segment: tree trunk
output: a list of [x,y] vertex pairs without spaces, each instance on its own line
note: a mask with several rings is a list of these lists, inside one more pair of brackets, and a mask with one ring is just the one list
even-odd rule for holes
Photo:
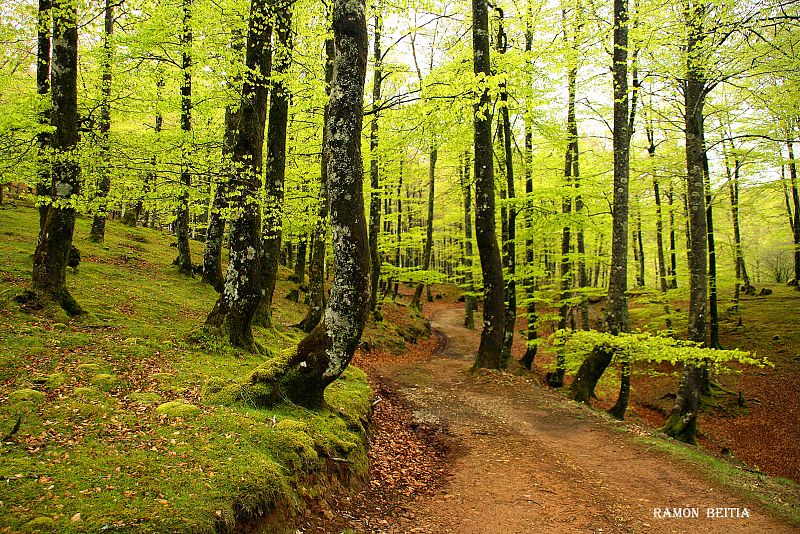
[[732,141],[730,141],[731,156],[733,159],[733,170],[729,164],[729,156],[727,151],[725,155],[725,165],[728,184],[732,218],[734,239],[734,258],[736,279],[736,283],[734,301],[734,308],[738,307],[740,296],[740,290],[744,288],[745,294],[755,294],[755,289],[752,285],[748,275],[743,254],[742,247],[739,216],[739,184],[741,163],[737,155],[735,155],[735,148]]
[[[690,284],[690,295],[688,325],[688,340],[705,344],[706,338],[707,272],[707,237],[705,195],[703,131],[703,107],[706,87],[702,71],[703,60],[702,56],[703,22],[705,15],[705,4],[693,5],[687,0],[686,7],[687,35],[687,75],[684,85],[687,176],[687,193],[689,208],[690,244],[689,264]],[[701,365],[686,362],[675,404],[662,430],[674,438],[690,443],[695,443],[697,414],[699,409],[703,370]]]
[[[524,158],[525,190],[526,194],[525,203],[525,224],[528,236],[525,245],[525,262],[528,272],[525,281],[525,288],[527,304],[526,318],[527,322],[527,336],[526,350],[520,362],[525,368],[531,370],[538,348],[537,316],[535,302],[535,277],[532,272],[534,268],[534,244],[531,238],[533,223],[532,197],[533,189],[533,178],[532,174],[533,162],[533,133],[531,121],[526,115],[525,119]],[[530,26],[532,22],[531,3],[529,2],[528,6],[529,14],[525,36],[525,52],[531,52],[533,40],[533,31]]]
[[104,28],[101,65],[101,94],[99,128],[101,168],[101,177],[95,200],[95,211],[89,237],[90,241],[97,243],[103,243],[107,214],[107,199],[110,189],[111,182],[110,169],[110,142],[111,110],[110,105],[112,78],[113,51],[114,47],[112,42],[114,21],[114,5],[113,0],[106,0],[104,12]]
[[645,269],[645,258],[643,246],[642,224],[641,207],[637,201],[635,204],[635,217],[636,225],[635,230],[634,253],[636,259],[637,269],[636,280],[637,287],[644,288],[646,284]]
[[[500,368],[504,334],[504,285],[501,260],[495,229],[495,197],[491,123],[491,98],[487,87],[481,86],[479,100],[474,107],[474,166],[476,213],[475,217],[476,240],[480,258],[484,284],[483,328],[478,352],[473,368]],[[473,26],[473,62],[475,75],[483,79],[491,75],[490,60],[488,9],[488,0],[472,0]]]
[[676,233],[675,230],[674,194],[672,183],[670,180],[669,188],[667,195],[669,210],[670,248],[670,258],[669,281],[669,285],[670,289],[678,289],[676,273],[677,269]]
[[76,214],[73,201],[80,193],[80,169],[75,151],[79,140],[77,97],[78,55],[78,36],[76,3],[71,1],[55,0],[52,7],[58,16],[53,17],[53,51],[51,124],[54,129],[49,143],[56,156],[52,169],[53,201],[47,212],[43,228],[34,254],[32,280],[32,289],[42,297],[58,304],[70,315],[77,315],[84,312],[66,288],[66,268],[72,242]]
[[262,295],[261,284],[261,234],[260,215],[256,200],[260,185],[260,181],[268,89],[265,81],[269,77],[271,57],[270,42],[271,33],[270,16],[267,0],[254,0],[251,7],[246,46],[245,73],[239,110],[240,126],[236,131],[232,154],[233,167],[228,184],[229,203],[233,208],[230,223],[230,247],[228,268],[223,291],[206,321],[206,327],[221,329],[232,345],[250,351],[257,349],[252,334],[253,317]]
[[381,93],[382,73],[381,62],[382,58],[381,47],[381,30],[382,22],[380,8],[378,4],[374,18],[374,62],[372,100],[373,115],[370,128],[370,174],[371,184],[370,207],[369,242],[371,265],[371,279],[369,309],[375,311],[377,302],[377,291],[381,273],[381,259],[378,246],[381,220],[381,198],[379,165],[377,152],[379,139],[379,114],[378,109],[381,104]]
[[463,258],[465,297],[465,310],[464,327],[471,329],[475,329],[474,318],[474,313],[477,308],[477,303],[474,294],[475,289],[474,286],[472,270],[473,266],[473,252],[472,241],[473,237],[472,226],[471,203],[472,205],[470,177],[470,156],[468,151],[465,151],[460,169],[461,184],[464,195],[464,253]]
[[[38,119],[41,129],[36,136],[37,152],[38,158],[36,186],[36,203],[39,213],[39,231],[43,229],[49,207],[52,200],[52,173],[50,157],[48,150],[50,146],[50,134],[45,130],[50,123],[50,110],[48,105],[46,110],[39,114]],[[37,18],[37,61],[36,65],[37,93],[43,101],[50,91],[51,37],[50,33],[52,21],[51,6],[51,0],[39,0]]]
[[[402,231],[403,227],[402,220],[402,208],[403,204],[402,199],[403,173],[403,162],[404,154],[401,153],[399,161],[398,181],[397,190],[397,204],[396,227],[396,237],[395,262],[398,269],[402,267],[401,257]],[[394,287],[392,290],[392,298],[394,301],[397,297],[399,289],[399,280],[396,280]]]
[[265,174],[265,198],[262,253],[262,289],[263,293],[256,320],[264,326],[272,326],[272,305],[274,289],[276,284],[281,247],[286,153],[289,101],[288,87],[283,80],[288,73],[291,65],[292,49],[291,21],[293,4],[287,0],[282,0],[273,7],[276,11],[276,35],[277,43],[274,64],[274,77],[270,96],[267,138],[266,144],[267,152]]
[[183,133],[180,184],[175,224],[178,255],[173,264],[177,266],[180,273],[189,276],[193,276],[189,240],[189,192],[191,185],[191,171],[189,167],[189,145],[192,127],[192,51],[193,35],[191,18],[193,0],[182,0],[183,17],[181,33],[182,63],[181,104],[180,126]]
[[[312,239],[312,254],[309,269],[309,310],[299,326],[304,332],[309,333],[322,321],[325,307],[325,291],[324,282],[328,216],[327,169],[328,162],[327,127],[329,116],[329,105],[326,103],[323,119],[320,178],[320,186],[318,198],[318,205],[317,220]],[[325,71],[326,93],[329,94],[333,75],[334,49],[334,43],[332,39],[326,39],[325,46],[326,56]]]
[[[438,154],[438,150],[434,140],[432,143],[429,155],[429,177],[426,230],[426,238],[423,251],[422,264],[422,270],[427,272],[430,268],[433,236],[434,190],[435,192],[435,170]],[[411,307],[419,310],[421,307],[421,296],[426,282],[419,282],[411,302]]]
[[715,235],[713,223],[712,194],[710,180],[710,176],[709,165],[705,146],[704,129],[701,121],[700,127],[702,148],[704,187],[705,194],[708,249],[708,279],[709,301],[710,336],[710,347],[716,349],[722,349],[719,334],[718,297],[717,286]]
[[[653,189],[656,208],[656,234],[658,274],[661,293],[666,293],[668,289],[668,274],[665,260],[663,238],[663,222],[662,205],[660,191],[660,186],[657,172],[653,166]],[[655,157],[656,146],[654,140],[654,132],[652,125],[648,124],[646,128],[646,133],[648,141],[648,156],[651,162]]]
[[795,163],[793,133],[794,127],[791,122],[788,129],[787,141],[789,176],[790,177],[791,193],[794,207],[793,214],[794,261],[794,275],[795,287],[800,291],[800,195],[798,191],[797,167]]
[[[511,356],[514,338],[517,308],[515,273],[516,269],[516,218],[517,212],[514,203],[515,193],[511,122],[508,108],[509,102],[507,87],[504,80],[500,85],[500,96],[501,104],[500,109],[505,170],[507,203],[505,207],[504,228],[502,239],[502,253],[505,272],[505,319],[503,348],[501,360],[501,368],[507,368]],[[506,34],[503,27],[502,10],[498,9],[500,18],[497,39],[497,49],[499,54],[505,54],[508,45]]]
[[[628,87],[628,7],[627,0],[614,0],[613,103],[613,122],[614,176],[612,252],[606,319],[609,331],[615,335],[628,329],[628,319],[626,295],[627,287],[628,217],[629,177],[629,151],[631,132]],[[574,400],[587,403],[593,395],[597,383],[614,356],[611,351],[597,348],[584,361],[578,371],[570,387],[570,397]]]
[[288,379],[284,384],[288,397],[296,403],[308,406],[324,405],[324,389],[343,372],[351,360],[361,336],[369,309],[369,251],[363,199],[363,175],[361,154],[362,107],[367,58],[368,43],[364,0],[336,0],[333,7],[333,27],[335,43],[334,76],[331,85],[327,143],[329,152],[328,172],[330,220],[336,269],[330,298],[325,313],[325,318],[298,346],[296,353],[290,358]]

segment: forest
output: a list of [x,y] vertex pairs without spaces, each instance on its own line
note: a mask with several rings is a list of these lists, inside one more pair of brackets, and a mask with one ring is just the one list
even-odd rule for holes
[[[800,198],[795,151],[800,128],[800,5],[790,0],[436,1],[342,0],[0,0],[0,478],[0,532],[449,532],[641,531],[672,532],[668,505],[702,512],[680,527],[719,532],[712,509],[738,510],[729,532],[793,531],[800,523],[800,462],[795,453],[800,415]],[[633,458],[631,482],[618,470],[615,446]],[[481,509],[505,517],[489,527],[468,511]],[[497,472],[487,472],[481,458],[497,457]],[[716,488],[716,500],[697,489],[706,483]],[[566,520],[563,501],[576,509]]]

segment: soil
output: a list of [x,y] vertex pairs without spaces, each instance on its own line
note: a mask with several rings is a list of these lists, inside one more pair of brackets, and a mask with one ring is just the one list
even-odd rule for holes
[[[426,345],[402,356],[360,355],[356,363],[367,369],[379,396],[374,415],[375,425],[371,453],[373,464],[370,485],[360,494],[331,501],[331,507],[303,520],[298,532],[340,532],[347,529],[373,533],[439,533],[632,532],[797,532],[795,528],[706,478],[693,468],[635,441],[636,427],[614,422],[587,407],[565,401],[563,396],[542,386],[536,378],[488,371],[468,373],[479,343],[479,332],[463,328],[463,307],[438,301],[427,308],[436,337]],[[659,518],[655,509],[688,512],[697,508],[698,518]],[[707,508],[731,508],[727,518],[707,518]],[[750,517],[737,517],[746,509]]]

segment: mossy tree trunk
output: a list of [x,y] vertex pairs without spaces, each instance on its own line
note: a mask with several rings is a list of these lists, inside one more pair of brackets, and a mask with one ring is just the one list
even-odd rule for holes
[[[627,270],[629,191],[629,160],[632,114],[629,108],[628,77],[628,0],[614,0],[613,103],[613,123],[614,175],[613,210],[612,253],[606,320],[609,330],[613,335],[627,330],[628,320],[626,295],[627,285]],[[580,402],[588,402],[593,395],[597,383],[611,361],[613,355],[611,351],[598,348],[587,357],[580,367],[570,387],[570,397]]]
[[173,263],[181,274],[193,277],[189,240],[189,193],[191,186],[191,173],[189,159],[189,145],[192,127],[192,49],[193,41],[192,18],[193,0],[182,0],[183,17],[181,29],[182,69],[180,126],[183,133],[181,171],[175,225],[178,255]]
[[335,53],[326,142],[328,153],[328,192],[335,270],[330,298],[325,311],[325,317],[300,344],[288,363],[288,373],[282,380],[285,391],[290,400],[311,407],[324,405],[324,389],[343,372],[351,360],[361,336],[369,309],[369,250],[363,198],[363,172],[361,154],[361,137],[363,114],[363,99],[368,47],[364,0],[335,0],[333,7],[333,25]]
[[66,267],[73,236],[76,213],[73,200],[80,194],[80,169],[75,151],[79,140],[78,127],[78,102],[77,98],[78,52],[77,3],[71,0],[55,0],[53,4],[53,50],[51,123],[53,131],[50,141],[54,159],[52,167],[52,203],[47,211],[45,222],[38,241],[33,260],[32,289],[41,296],[58,304],[70,315],[77,315],[84,312],[66,288]]
[[[688,325],[688,340],[702,343],[706,343],[707,273],[707,231],[703,133],[703,106],[707,88],[703,72],[703,30],[706,7],[703,2],[695,4],[691,0],[687,0],[685,6],[687,26],[687,67],[684,85],[685,105],[685,134],[687,173],[687,197],[689,216],[689,237],[690,251],[689,255],[690,295]],[[703,379],[703,367],[698,363],[685,363],[675,405],[662,430],[674,438],[690,443],[695,442],[697,420]]]
[[[204,245],[202,277],[202,282],[211,285],[218,293],[222,293],[225,279],[222,269],[222,258],[224,233],[226,222],[226,211],[228,207],[227,180],[223,179],[217,182],[209,212]],[[223,136],[222,157],[224,165],[232,165],[232,153],[236,138],[236,133],[239,127],[239,112],[231,105],[227,105],[225,111],[225,132]],[[241,55],[244,45],[243,32],[236,30],[232,40],[231,47],[235,54],[233,68],[241,61]],[[236,76],[230,85],[241,84],[241,76]]]
[[260,213],[256,196],[261,184],[262,150],[267,106],[268,82],[271,60],[270,40],[272,31],[268,0],[254,0],[251,5],[246,44],[245,64],[247,68],[243,83],[239,110],[240,118],[231,155],[233,164],[227,187],[231,208],[229,262],[223,291],[206,320],[206,327],[222,330],[232,345],[251,351],[256,349],[252,332],[253,317],[261,299],[261,236]]
[[[493,165],[491,99],[488,88],[482,85],[479,89],[479,100],[474,106],[474,144],[475,212],[476,240],[480,259],[484,285],[483,328],[479,347],[473,369],[485,368],[500,369],[504,335],[504,283],[500,253],[496,235],[494,173]],[[473,27],[472,32],[474,74],[482,79],[491,76],[488,10],[488,0],[472,0]]]
[[282,236],[282,227],[286,158],[286,145],[290,97],[288,87],[284,80],[290,69],[292,54],[292,44],[291,25],[293,4],[287,0],[281,0],[273,7],[276,11],[275,31],[276,43],[273,61],[274,77],[272,81],[269,108],[267,138],[267,151],[265,175],[265,198],[262,253],[262,287],[263,295],[256,315],[258,323],[267,326],[272,326],[272,301],[277,278]]
[[101,73],[101,95],[99,125],[99,139],[101,156],[101,177],[95,200],[95,211],[89,237],[92,242],[98,243],[103,242],[104,238],[107,215],[107,198],[111,187],[110,158],[111,97],[113,53],[114,5],[113,0],[106,0],[104,12],[104,27],[102,49],[102,55],[100,67]]

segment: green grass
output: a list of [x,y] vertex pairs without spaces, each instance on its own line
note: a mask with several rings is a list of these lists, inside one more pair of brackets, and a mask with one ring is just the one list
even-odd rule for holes
[[[0,208],[0,435],[7,435],[19,418],[19,431],[0,446],[0,527],[23,532],[208,532],[232,530],[238,521],[248,521],[277,509],[289,515],[326,493],[333,471],[363,478],[367,469],[364,425],[372,397],[363,372],[351,368],[325,392],[331,409],[312,411],[285,403],[268,410],[242,406],[215,406],[203,404],[200,390],[210,378],[241,381],[271,356],[240,353],[212,340],[202,343],[186,341],[198,329],[217,297],[212,288],[178,274],[171,264],[176,252],[170,245],[174,238],[156,231],[109,222],[104,245],[91,244],[87,239],[90,220],[78,219],[74,241],[84,258],[77,272],[68,273],[68,288],[88,314],[74,320],[52,307],[32,315],[22,310],[11,298],[28,286],[37,225],[33,208]],[[256,329],[257,340],[272,355],[296,343],[301,335],[295,329],[280,327],[274,330]],[[275,291],[275,322],[289,324],[301,319],[306,307],[282,298],[292,286],[284,277]],[[201,243],[192,243],[193,260],[201,258]]]

